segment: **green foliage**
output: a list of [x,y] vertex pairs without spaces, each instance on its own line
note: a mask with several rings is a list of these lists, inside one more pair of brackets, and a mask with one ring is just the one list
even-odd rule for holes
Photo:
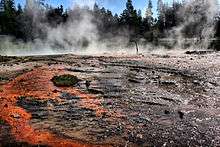
[[[1,0],[0,9],[0,35],[9,35],[14,36],[25,41],[31,41],[37,39],[43,39],[47,37],[46,28],[44,26],[55,28],[60,26],[71,20],[77,20],[82,17],[80,12],[85,11],[93,16],[92,22],[97,26],[100,39],[104,39],[113,37],[119,35],[125,35],[133,40],[137,40],[143,38],[148,42],[158,42],[158,38],[163,38],[167,32],[177,26],[183,22],[183,18],[180,18],[178,12],[184,7],[184,3],[174,1],[172,5],[167,5],[163,3],[163,0],[158,0],[158,6],[157,10],[158,16],[155,20],[153,17],[153,7],[152,0],[146,0],[147,8],[145,11],[145,16],[143,17],[140,10],[137,11],[134,7],[131,0],[127,0],[125,10],[119,15],[117,14],[113,15],[111,11],[104,8],[105,7],[100,8],[96,2],[92,11],[88,8],[79,8],[72,10],[65,11],[62,5],[56,8],[50,7],[46,5],[44,0],[38,1],[38,5],[42,10],[46,10],[46,17],[40,16],[41,13],[37,14],[37,24],[35,23],[34,19],[34,14],[29,13],[26,6],[24,10],[19,4],[16,10],[14,0]],[[198,24],[187,25],[181,33],[188,37],[194,37],[195,32],[198,28]],[[220,16],[215,19],[217,20],[216,31],[215,36],[220,38]],[[82,45],[86,47],[90,44],[85,38],[82,42]],[[71,17],[68,15],[71,14]]]
[[19,31],[18,27],[17,18],[22,13],[22,9],[20,5],[18,5],[18,10],[16,10],[14,0],[1,0],[1,4],[0,9],[1,10],[0,15],[0,33],[3,34],[8,35],[12,35],[16,37],[19,36]]
[[49,10],[47,13],[47,17],[49,24],[53,27],[55,27],[63,22],[64,22],[64,14],[63,14],[64,12],[62,4],[60,7],[53,9]]
[[21,15],[23,12],[22,8],[20,4],[18,4],[17,12],[17,16]]
[[138,15],[137,10],[134,9],[132,2],[132,0],[127,0],[126,7],[126,8],[120,16],[119,22],[120,26],[123,26],[128,27],[128,28],[130,31],[131,38],[136,38],[139,33],[140,33],[141,27],[140,28],[141,24],[142,18],[140,15],[140,11]]
[[54,76],[52,79],[52,81],[55,85],[56,86],[60,87],[65,86],[74,86],[81,80],[79,79],[75,76],[67,74],[67,75]]
[[22,100],[26,98],[26,96],[25,96],[19,96],[19,98],[17,99]]
[[13,34],[16,30],[15,31],[16,26],[16,22],[15,21],[16,17],[16,13],[15,9],[14,2],[13,0],[8,0],[3,2],[4,6],[4,11],[2,15],[2,30],[7,34]]
[[5,121],[1,119],[0,120],[0,125],[5,124]]
[[0,76],[0,81],[8,81],[9,79],[10,78]]

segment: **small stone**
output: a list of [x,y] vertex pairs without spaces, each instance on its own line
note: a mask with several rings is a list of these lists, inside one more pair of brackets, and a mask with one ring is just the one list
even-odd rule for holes
[[106,105],[112,105],[114,103],[110,100],[106,102]]
[[195,81],[194,79],[193,84],[197,85],[201,85],[200,81],[196,80]]
[[77,67],[81,67],[81,65],[80,64],[76,64]]
[[19,119],[21,116],[19,114],[15,113],[10,116],[16,119]]
[[8,108],[8,104],[5,104],[4,107],[7,108]]
[[48,101],[46,105],[47,110],[49,111],[54,109],[54,105],[50,102]]
[[129,82],[135,83],[139,83],[141,82],[135,79],[128,79]]
[[137,134],[137,138],[138,138],[142,139],[143,137],[143,135],[141,134]]
[[166,110],[164,110],[164,112],[166,115],[170,114],[170,111]]
[[59,91],[56,89],[51,92],[55,93],[58,93]]
[[90,86],[91,81],[86,80],[85,84],[87,89],[88,90]]
[[178,112],[180,119],[183,119],[184,115],[184,113],[180,111],[178,111]]
[[165,85],[169,85],[167,86],[171,85],[169,86],[173,85],[177,85],[175,81],[160,81],[160,84]]

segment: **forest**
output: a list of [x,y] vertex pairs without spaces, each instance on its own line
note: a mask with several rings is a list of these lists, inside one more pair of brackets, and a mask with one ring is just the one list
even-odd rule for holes
[[[158,46],[158,39],[170,38],[170,33],[182,24],[186,24],[180,29],[179,34],[184,38],[195,38],[202,40],[204,37],[202,33],[204,28],[211,23],[214,27],[214,31],[210,33],[209,39],[214,39],[215,43],[210,43],[209,47],[217,49],[219,48],[220,29],[220,17],[219,13],[214,16],[211,21],[207,22],[209,18],[205,13],[205,7],[198,2],[194,8],[196,9],[189,9],[185,10],[187,2],[184,1],[180,2],[175,1],[171,4],[164,3],[162,0],[158,0],[157,13],[157,17],[154,18],[152,1],[150,0],[146,1],[147,8],[143,14],[140,10],[136,10],[133,5],[131,0],[127,0],[126,9],[120,14],[114,14],[109,10],[95,3],[94,7],[90,8],[86,6],[82,7],[76,6],[73,8],[64,10],[62,5],[55,8],[47,4],[45,0],[31,1],[27,1],[24,7],[20,5],[16,6],[14,0],[1,0],[0,7],[0,35],[8,35],[25,42],[46,38],[48,34],[48,27],[51,29],[60,27],[71,21],[79,20],[86,15],[83,14],[88,14],[87,18],[96,26],[98,35],[100,40],[117,36],[123,36],[129,38],[130,41],[136,41],[142,39],[146,43],[151,43]],[[190,21],[185,23],[192,14],[197,17],[197,21]],[[81,43],[86,46],[89,42],[85,37]],[[185,11],[184,16],[180,14]],[[38,9],[38,11],[33,11],[33,9]],[[171,36],[175,39],[175,35]],[[62,48],[58,43],[57,45]]]

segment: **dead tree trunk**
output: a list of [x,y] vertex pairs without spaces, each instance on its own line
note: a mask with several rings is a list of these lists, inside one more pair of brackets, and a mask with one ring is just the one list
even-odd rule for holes
[[136,47],[136,53],[138,56],[139,52],[139,49],[137,41],[133,40],[130,42],[134,42]]

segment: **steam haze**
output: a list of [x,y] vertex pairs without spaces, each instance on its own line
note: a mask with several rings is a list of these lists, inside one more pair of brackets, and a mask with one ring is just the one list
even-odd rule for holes
[[[0,47],[2,55],[31,55],[54,54],[70,53],[77,54],[97,55],[98,54],[119,54],[123,53],[128,54],[135,54],[136,52],[134,44],[128,45],[130,40],[132,40],[129,29],[119,30],[115,36],[110,33],[105,35],[105,39],[100,35],[98,25],[93,21],[97,19],[90,12],[94,5],[95,1],[93,0],[78,0],[74,1],[72,10],[69,10],[69,17],[66,23],[60,24],[52,28],[46,21],[46,14],[47,10],[31,0],[28,0],[23,15],[27,15],[32,20],[31,24],[33,27],[33,31],[26,30],[27,37],[29,33],[34,38],[26,42],[20,41],[12,37],[2,37]],[[183,23],[168,32],[166,38],[171,38],[176,40],[172,48],[176,50],[183,50],[186,40],[182,32],[188,26],[192,24],[197,24],[195,27],[196,29],[194,33],[198,34],[202,40],[198,40],[198,37],[195,42],[190,42],[186,49],[207,49],[209,44],[209,39],[213,37],[214,31],[214,18],[218,11],[217,0],[193,0],[191,1],[187,1],[187,3],[178,13],[179,17],[183,18]],[[153,50],[155,52],[160,51],[166,52],[166,48],[160,45],[155,46],[140,38],[137,42],[138,42],[141,53],[147,53]],[[44,38],[37,37],[43,34]],[[22,25],[29,25],[28,23]]]
[[[182,18],[183,18],[183,23],[177,27],[173,29],[173,34],[171,34],[172,37],[177,38],[177,41],[176,48],[182,48],[186,42],[187,41],[182,32],[185,29],[190,32],[190,31],[194,31],[192,32],[195,36],[199,36],[199,38],[194,38],[194,41],[190,43],[189,47],[187,48],[196,49],[194,48],[203,49],[207,49],[209,45],[209,39],[214,37],[214,27],[215,27],[213,18],[217,15],[219,7],[218,6],[218,1],[216,0],[190,0],[192,1],[187,1],[183,8],[179,11],[178,15]],[[191,25],[195,25],[194,30],[188,30],[186,28]]]

